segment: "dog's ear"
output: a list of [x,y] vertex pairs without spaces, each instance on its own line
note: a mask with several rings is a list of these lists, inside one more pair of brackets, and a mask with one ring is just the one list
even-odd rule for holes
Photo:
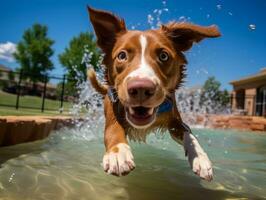
[[185,51],[189,50],[192,46],[194,42],[198,42],[205,38],[211,38],[218,37],[221,35],[217,27],[218,26],[213,25],[211,26],[205,27],[183,22],[181,23],[173,22],[171,22],[165,25],[162,25],[160,30],[172,41],[173,41],[175,48],[180,51]]
[[93,9],[91,7],[87,6],[88,12],[89,12],[90,20],[94,28],[97,38],[97,43],[100,48],[106,53],[111,50],[116,40],[116,35],[118,34],[126,31],[125,23],[124,20],[119,18],[111,13],[99,10]]

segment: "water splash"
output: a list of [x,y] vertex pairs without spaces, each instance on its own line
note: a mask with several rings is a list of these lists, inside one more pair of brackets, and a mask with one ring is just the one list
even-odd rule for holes
[[[211,126],[210,125],[209,114],[230,114],[231,110],[229,105],[223,105],[213,101],[212,95],[204,95],[203,89],[199,86],[197,87],[189,88],[183,87],[176,91],[176,98],[177,106],[180,112],[185,123],[198,128]],[[204,97],[204,101],[201,100],[202,97]]]
[[[193,126],[197,126],[200,121],[200,126],[204,127],[208,126],[209,119],[208,118],[208,114],[227,114],[231,112],[229,106],[219,105],[213,101],[211,97],[204,96],[205,101],[202,104],[201,99],[203,92],[201,87],[187,88],[183,87],[176,92],[176,96],[177,104],[179,110],[185,122]],[[102,121],[104,120],[103,114],[103,109],[102,102],[103,104],[102,96],[96,92],[88,81],[82,82],[82,81],[77,83],[78,97],[75,104],[71,110],[71,114],[75,117],[74,123],[80,128],[84,126],[88,126],[88,128],[92,128],[91,125],[97,127],[97,125],[101,120],[101,126],[103,125]],[[162,16],[169,12],[166,1],[162,1],[161,7],[152,10],[147,16],[147,23],[150,27],[152,29],[158,28],[162,23]],[[102,63],[103,56],[102,54],[96,66],[91,66],[91,60],[93,56],[93,52],[89,52],[88,46],[84,46],[84,55],[82,61],[86,65],[88,69],[93,68],[97,69],[97,78],[100,82],[105,83],[104,74],[105,67]],[[204,76],[208,75],[208,70],[204,68],[200,68],[194,72],[199,76],[204,75]],[[186,16],[180,16],[178,19],[179,22],[186,22],[191,20],[191,18]],[[135,29],[142,24],[138,23],[136,24],[132,24],[130,28]],[[222,10],[222,5],[219,4],[215,7],[219,10]],[[254,29],[255,25],[250,24],[250,28]],[[76,69],[77,79],[80,74]],[[198,53],[200,50],[199,45],[197,45]],[[207,14],[207,18],[211,18],[210,14]],[[80,116],[82,116],[84,120],[80,121]],[[229,12],[228,14],[230,15],[233,13]],[[72,68],[77,69],[75,66]],[[201,119],[199,120],[199,115]]]
[[[70,114],[74,117],[73,124],[78,128],[84,128],[84,126],[90,129],[97,128],[100,123],[102,126],[103,117],[102,112],[103,114],[103,108],[102,104],[103,104],[102,96],[94,89],[89,81],[82,81],[82,79],[78,79],[76,86],[78,96],[73,106],[70,110]],[[86,65],[87,69],[93,68],[97,69],[97,79],[102,83],[104,83],[104,71],[105,67],[102,63],[103,58],[104,54],[101,55],[96,65],[97,66],[92,66],[91,61],[93,53],[88,50],[88,46],[84,46],[84,54],[82,60],[82,64]],[[79,77],[81,72],[77,71],[75,67],[73,67],[76,72],[77,77]],[[82,117],[82,120],[79,119]]]
[[152,12],[147,15],[147,22],[151,29],[155,29],[161,26],[162,22],[161,17],[162,15],[169,12],[169,9],[167,7],[167,3],[166,1],[162,1],[162,6],[161,8],[157,8],[152,11]]

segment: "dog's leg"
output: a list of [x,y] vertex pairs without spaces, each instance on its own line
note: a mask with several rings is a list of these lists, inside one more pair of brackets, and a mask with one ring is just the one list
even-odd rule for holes
[[105,171],[109,174],[112,174],[118,176],[125,175],[135,168],[135,165],[131,151],[131,149],[127,142],[124,128],[121,125],[117,120],[115,116],[115,114],[113,110],[113,105],[112,105],[107,97],[106,99],[105,97],[105,115],[106,119],[105,130],[105,142],[106,152],[103,158],[103,167]]
[[213,177],[213,173],[211,161],[209,159],[207,155],[202,148],[199,143],[195,136],[192,133],[190,129],[187,125],[182,122],[179,122],[175,121],[177,122],[171,125],[173,126],[169,126],[169,131],[173,139],[184,146],[185,154],[188,158],[188,160],[193,171],[196,174],[202,178],[208,181],[211,181]]

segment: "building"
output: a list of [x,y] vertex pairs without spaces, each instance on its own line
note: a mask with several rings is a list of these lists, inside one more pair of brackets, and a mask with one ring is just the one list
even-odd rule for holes
[[0,81],[4,81],[9,79],[8,75],[11,71],[12,73],[12,70],[4,65],[0,64]]
[[[19,82],[20,77],[20,73],[14,71],[10,68],[2,64],[0,64],[0,90],[2,90],[9,93],[17,93],[17,86]],[[31,92],[33,88],[33,83],[28,79],[24,80],[22,80],[20,86],[20,93],[23,95],[32,95]],[[52,99],[56,99],[57,97],[57,85],[48,82],[46,85],[46,97]],[[44,87],[45,83],[38,81],[36,84],[36,88],[34,92],[34,95],[41,96],[43,95]]]
[[232,98],[232,109],[233,111],[242,113],[248,115],[262,116],[266,117],[266,68],[263,68],[257,74],[242,78],[243,79],[231,81],[230,83],[233,87]]

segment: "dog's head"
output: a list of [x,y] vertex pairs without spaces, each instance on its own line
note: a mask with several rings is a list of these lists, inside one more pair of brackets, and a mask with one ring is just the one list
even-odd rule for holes
[[133,30],[126,30],[125,21],[110,13],[93,9],[88,7],[90,18],[96,34],[98,46],[102,49],[105,54],[103,61],[106,67],[107,73],[107,80],[109,85],[114,87],[117,92],[118,98],[125,108],[126,116],[127,121],[135,128],[145,128],[151,125],[155,121],[157,108],[180,84],[184,75],[184,68],[186,61],[183,52],[191,48],[194,42],[198,42],[205,38],[218,37],[220,34],[216,26],[203,27],[187,23],[180,23],[172,22],[162,26],[156,30],[139,31]]

